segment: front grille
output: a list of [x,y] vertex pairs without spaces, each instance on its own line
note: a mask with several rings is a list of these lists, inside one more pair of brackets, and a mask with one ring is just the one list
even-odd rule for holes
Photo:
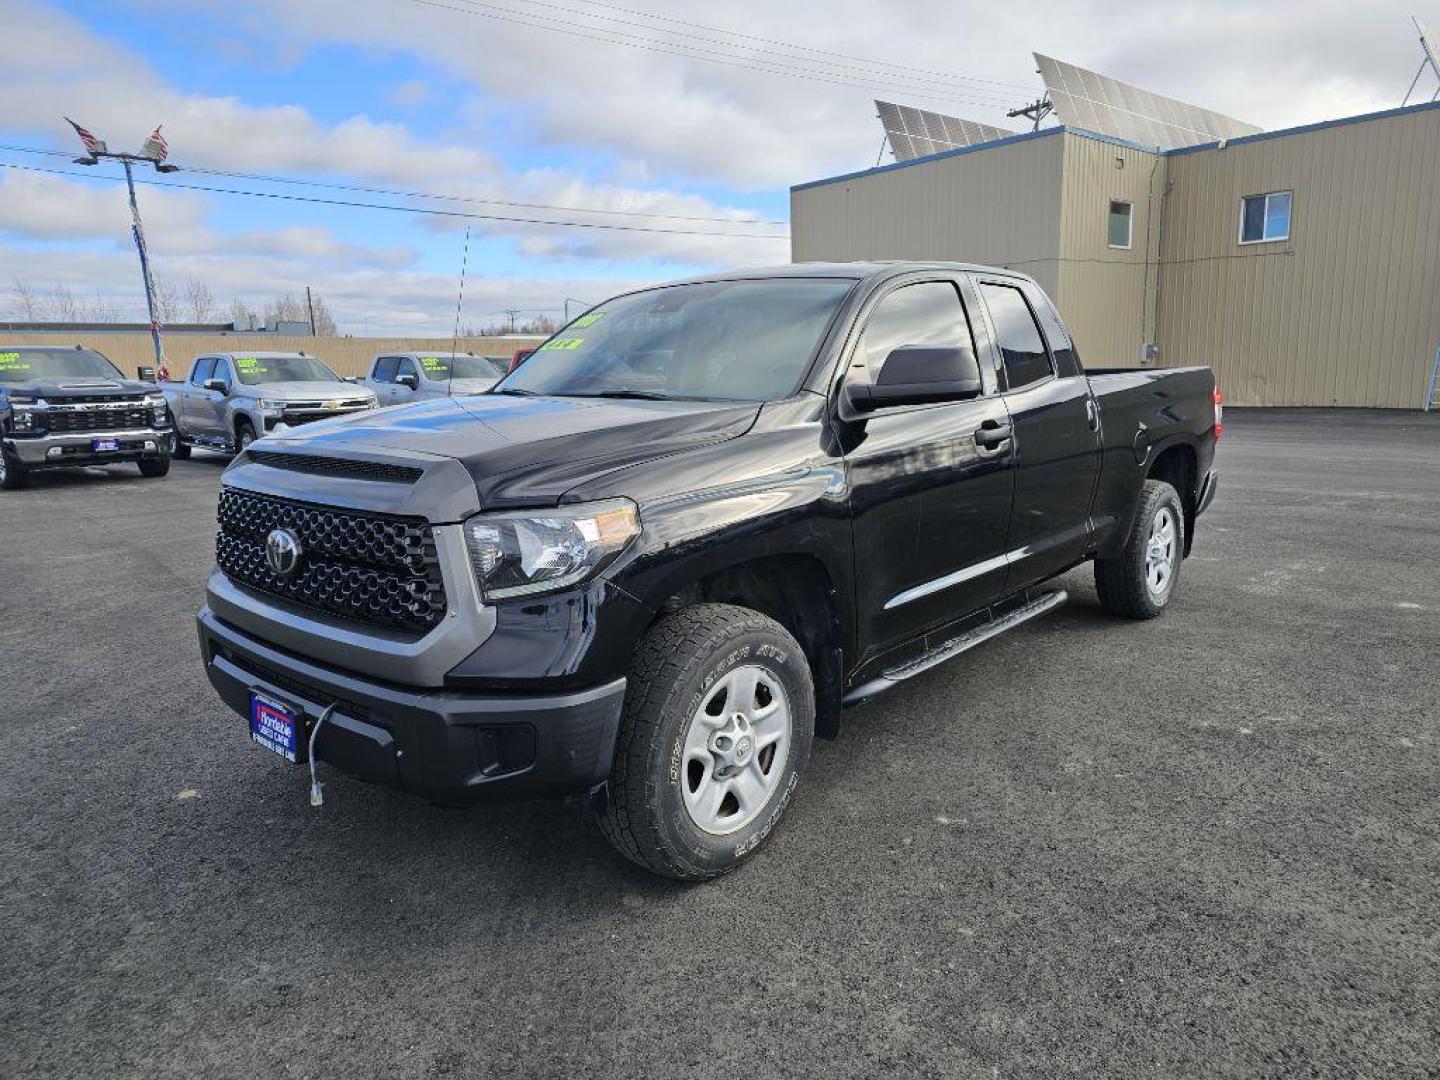
[[[223,487],[218,510],[217,563],[230,580],[305,606],[356,621],[408,631],[427,631],[439,623],[446,613],[446,600],[431,528],[423,519],[390,516],[308,504]],[[273,529],[287,528],[299,539],[303,552],[295,569],[285,577],[274,572],[266,558],[266,540]]]
[[143,399],[133,394],[102,394],[100,395],[73,395],[52,399],[52,403],[69,405],[84,404],[98,404],[120,402],[138,403]]
[[401,483],[415,483],[423,474],[423,470],[409,466],[317,456],[251,450],[248,457],[256,463],[275,468],[305,473]]
[[128,408],[88,409],[80,410],[49,410],[45,415],[45,422],[48,430],[54,433],[65,433],[146,429],[152,426],[151,410],[142,402]]

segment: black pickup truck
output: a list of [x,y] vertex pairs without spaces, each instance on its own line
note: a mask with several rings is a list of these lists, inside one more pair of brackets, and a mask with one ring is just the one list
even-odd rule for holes
[[54,468],[134,462],[145,477],[162,477],[169,472],[172,423],[164,398],[155,385],[128,380],[105,356],[94,350],[76,346],[0,345],[0,488],[11,489],[23,486],[34,471]]
[[1056,310],[1031,278],[1005,271],[952,263],[798,265],[690,280],[622,295],[572,321],[488,393],[355,415],[257,441],[223,474],[216,565],[197,621],[208,678],[261,745],[296,763],[314,761],[445,804],[572,792],[590,793],[607,837],[626,856],[658,873],[688,880],[722,874],[752,853],[775,827],[801,780],[814,736],[836,736],[843,707],[866,700],[1065,601],[1050,579],[1091,559],[1102,605],[1119,616],[1153,618],[1171,601],[1201,513],[1214,496],[1221,402],[1208,368],[1087,374]]

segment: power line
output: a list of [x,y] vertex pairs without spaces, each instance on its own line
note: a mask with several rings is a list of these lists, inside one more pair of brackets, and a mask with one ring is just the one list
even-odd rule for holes
[[[285,184],[390,196],[553,211],[735,225],[789,225],[785,220],[750,218],[736,218],[673,214],[536,203],[443,193],[432,193],[260,174],[186,166],[183,172],[270,183]],[[0,144],[0,150],[37,155],[72,158],[73,154],[62,151],[14,145]]]
[[753,41],[785,47],[796,51],[836,57],[875,66],[922,74],[939,76],[945,79],[992,85],[1009,89],[1030,90],[1024,85],[911,66],[894,62],[876,60],[850,54],[796,44],[765,37],[618,6],[593,0],[577,0],[589,6],[639,16],[659,22],[681,25]]
[[[467,220],[632,232],[739,239],[788,240],[789,234],[743,233],[559,220],[484,214],[426,207],[415,207],[230,188],[152,180],[136,180],[144,185],[202,192],[235,195],[312,204],[391,211]],[[0,162],[0,167],[36,173],[117,182],[122,178],[4,162]]]
[[[724,29],[605,4],[591,4],[602,9],[636,15],[659,22],[691,27],[709,32],[780,47],[790,51],[784,52],[744,45],[724,38],[707,37],[680,30],[670,30],[649,22],[639,22],[610,15],[595,14],[545,0],[520,0],[526,4],[577,16],[722,46],[748,50],[740,55],[747,58],[755,54],[773,56],[785,61],[804,63],[855,73],[867,78],[899,79],[906,82],[955,89],[955,84],[988,84],[994,81],[933,71],[920,72],[910,67],[800,46],[777,40],[730,31]],[[866,71],[848,64],[796,55],[797,52],[834,57],[894,70],[890,71]],[[515,11],[482,1],[479,5],[505,11]],[[938,75],[938,79],[923,78],[923,74]]]
[[[888,92],[902,92],[917,98],[948,101],[966,100],[973,103],[994,107],[1008,102],[1010,97],[992,93],[983,97],[976,93],[938,93],[896,83],[862,82],[827,77],[765,62],[751,63],[742,62],[741,54],[721,53],[690,46],[658,42],[648,39],[633,40],[634,36],[608,37],[563,25],[561,20],[505,8],[495,10],[522,15],[517,18],[474,7],[459,7],[436,0],[411,0],[411,2],[474,17],[480,17],[590,40],[691,59],[714,64],[819,83]],[[562,25],[545,26],[530,19]]]

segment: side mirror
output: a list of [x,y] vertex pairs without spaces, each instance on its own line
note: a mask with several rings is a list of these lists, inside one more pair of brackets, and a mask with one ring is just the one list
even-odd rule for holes
[[395,384],[405,386],[412,390],[417,390],[419,383],[418,376],[410,373],[397,375],[395,379]]
[[216,378],[210,378],[205,381],[204,388],[208,391],[212,391],[227,395],[229,389],[228,385],[224,379]]
[[845,389],[849,403],[857,412],[866,413],[890,406],[925,404],[969,399],[979,396],[984,389],[974,352],[970,348],[905,345],[893,350],[888,356],[874,384],[852,383]]

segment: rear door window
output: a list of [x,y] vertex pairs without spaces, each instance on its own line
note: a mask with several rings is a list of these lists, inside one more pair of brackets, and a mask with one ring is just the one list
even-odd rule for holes
[[986,282],[979,286],[995,328],[996,337],[1002,356],[1009,388],[1014,390],[1042,381],[1053,374],[1050,358],[1041,332],[1023,292],[1017,287]]

